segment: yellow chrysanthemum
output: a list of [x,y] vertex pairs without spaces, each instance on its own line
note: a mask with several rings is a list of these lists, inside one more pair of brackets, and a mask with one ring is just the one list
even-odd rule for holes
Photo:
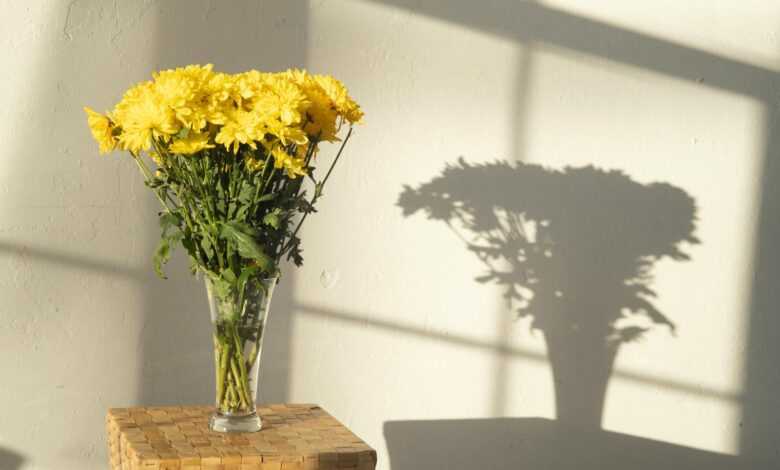
[[[165,143],[171,152],[188,155],[220,144],[235,154],[244,146],[255,150],[261,142],[268,153],[276,152],[275,164],[293,176],[306,172],[298,149],[296,156],[287,156],[283,149],[294,144],[300,150],[306,148],[310,141],[337,141],[341,124],[359,122],[364,115],[341,82],[330,76],[312,75],[298,68],[278,73],[265,73],[254,70],[232,75],[214,72],[211,64],[167,70],[154,74],[153,80],[141,83],[129,89],[108,117],[87,110],[90,126],[104,153],[116,147],[136,153],[150,150],[154,141]],[[186,137],[178,138],[182,129],[187,130]]]
[[231,94],[239,107],[243,107],[245,101],[249,102],[259,94],[265,80],[265,74],[255,70],[233,75],[233,82],[234,86]]
[[326,95],[329,97],[338,113],[351,123],[359,122],[362,118],[363,114],[359,106],[349,95],[346,88],[343,83],[331,76],[315,75],[314,79],[320,86]]
[[234,100],[232,98],[235,88],[235,81],[231,76],[223,73],[216,73],[211,76],[207,83],[204,84],[203,97],[201,98],[206,119],[210,124],[223,125],[227,120],[227,115],[236,108]]
[[87,107],[83,107],[86,113],[89,127],[93,136],[99,145],[99,150],[102,155],[113,151],[116,147],[117,141],[113,133],[114,127],[109,118]]
[[357,103],[353,101],[350,101],[345,109],[343,116],[346,120],[352,124],[361,123],[364,115],[363,111]]
[[212,64],[206,66],[192,65],[186,67],[163,71],[154,75],[154,89],[164,104],[170,107],[179,121],[184,127],[194,130],[199,131],[205,127],[210,113],[210,97],[212,90],[208,87],[213,77]]
[[234,112],[229,116],[227,121],[222,127],[214,139],[216,143],[221,144],[228,150],[232,149],[233,153],[237,153],[239,148],[240,144],[248,144],[252,149],[256,148],[255,142],[263,138],[257,115],[251,112],[239,110]]
[[245,160],[246,168],[251,171],[261,171],[265,168],[266,160],[257,157],[253,155],[245,155]]
[[278,74],[281,77],[299,86],[303,89],[305,86],[306,82],[310,80],[311,76],[305,70],[293,68]]
[[309,118],[305,128],[306,133],[312,136],[318,136],[319,140],[328,141],[333,141],[337,139],[338,126],[337,125],[338,117],[337,112],[330,99],[318,84],[312,80],[308,84],[305,89],[310,99],[311,105],[307,112]]
[[174,139],[170,145],[168,150],[172,153],[184,155],[190,155],[205,149],[214,148],[214,144],[210,143],[209,136],[207,133],[203,133],[189,132],[187,136],[183,138]]
[[271,120],[264,123],[264,128],[265,132],[277,138],[284,147],[292,143],[299,145],[307,144],[308,140],[306,133],[300,127],[290,127],[283,125],[279,120]]
[[282,147],[277,146],[270,152],[274,159],[274,164],[275,168],[285,170],[289,178],[294,179],[299,176],[306,175],[306,170],[304,167],[304,162],[302,158],[289,155]]
[[296,124],[301,121],[302,113],[308,106],[308,101],[306,96],[299,86],[287,80],[277,78],[273,83],[273,92],[278,102],[276,102],[279,119],[284,125],[288,126]]
[[112,115],[122,130],[119,139],[119,144],[123,149],[136,153],[150,148],[153,138],[165,141],[169,140],[171,135],[176,134],[182,126],[177,120],[174,112],[171,107],[167,105],[159,94],[155,90],[152,82],[144,82],[130,89],[116,107]]

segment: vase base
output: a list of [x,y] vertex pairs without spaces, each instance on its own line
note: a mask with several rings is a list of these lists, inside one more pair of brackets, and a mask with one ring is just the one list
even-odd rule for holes
[[262,426],[260,417],[254,414],[243,416],[229,416],[216,413],[211,416],[209,423],[209,428],[213,431],[227,433],[256,432],[261,430]]

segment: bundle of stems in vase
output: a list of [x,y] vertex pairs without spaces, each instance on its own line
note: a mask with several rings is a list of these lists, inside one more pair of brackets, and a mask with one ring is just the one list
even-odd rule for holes
[[[213,284],[208,282],[209,298],[214,319],[214,341],[216,384],[216,402],[222,414],[239,414],[253,411],[256,392],[258,369],[263,335],[271,294],[276,277],[247,283],[244,300],[223,299],[214,294]],[[240,307],[244,311],[236,311]]]
[[[127,150],[162,206],[159,215],[162,236],[154,257],[155,270],[163,278],[162,265],[169,260],[172,248],[180,244],[188,253],[193,271],[205,275],[213,301],[218,306],[214,339],[217,365],[217,392],[221,409],[232,412],[255,408],[248,377],[258,358],[266,305],[248,305],[252,302],[266,303],[282,260],[290,260],[299,266],[302,262],[299,229],[319,198],[352,133],[352,124],[361,121],[363,113],[341,82],[332,77],[293,70],[277,73],[265,73],[254,70],[237,74],[218,73],[210,66],[195,65],[160,72],[129,89],[114,109],[103,115],[85,107],[88,123],[102,153]],[[319,171],[317,154],[321,142],[341,142],[334,158]]]

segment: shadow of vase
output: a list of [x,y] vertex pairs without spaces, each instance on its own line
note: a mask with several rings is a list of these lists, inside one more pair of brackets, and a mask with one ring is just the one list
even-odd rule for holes
[[416,187],[405,186],[398,203],[406,217],[418,212],[447,225],[483,263],[486,271],[475,279],[480,282],[500,285],[506,299],[519,316],[529,318],[533,329],[541,331],[545,340],[554,380],[556,413],[560,425],[581,428],[600,428],[608,382],[621,344],[637,340],[653,326],[664,326],[674,332],[674,323],[653,305],[652,268],[659,259],[688,260],[683,246],[699,242],[694,235],[696,212],[694,200],[681,189],[665,183],[641,184],[620,171],[605,171],[591,166],[556,170],[532,164],[500,162],[470,164],[461,158],[433,179]]

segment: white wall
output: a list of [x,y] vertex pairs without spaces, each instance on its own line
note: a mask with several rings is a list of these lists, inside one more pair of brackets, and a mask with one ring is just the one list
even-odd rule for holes
[[[496,286],[474,282],[484,266],[446,226],[419,213],[406,219],[396,204],[403,187],[430,181],[461,156],[472,163],[500,160],[538,163],[556,168],[587,165],[624,171],[638,183],[667,182],[685,191],[698,205],[697,245],[685,246],[690,262],[662,261],[655,268],[656,306],[678,326],[675,337],[664,328],[653,328],[641,341],[621,347],[607,395],[603,424],[607,430],[671,444],[666,450],[638,440],[637,450],[666,458],[673,454],[695,468],[704,454],[679,450],[688,447],[729,455],[777,456],[778,432],[769,423],[775,416],[778,373],[772,365],[772,332],[764,345],[748,348],[752,320],[777,330],[775,297],[755,286],[763,276],[771,287],[778,259],[774,251],[759,253],[760,241],[777,233],[776,204],[761,180],[778,174],[764,159],[778,158],[770,138],[777,124],[767,121],[776,103],[780,8],[772,2],[600,2],[556,1],[538,5],[507,1],[467,2],[380,0],[365,2],[320,2],[310,15],[309,67],[339,74],[365,106],[366,118],[318,216],[305,231],[307,263],[296,277],[291,397],[319,401],[379,448],[382,468],[398,468],[467,468],[474,448],[452,441],[472,427],[486,446],[533,453],[498,424],[491,435],[490,417],[554,417],[554,390],[542,335],[532,333],[526,320],[515,321]],[[324,289],[318,279],[323,271],[340,275],[337,285]],[[494,455],[480,465],[502,468]],[[773,267],[757,270],[756,255]],[[509,427],[527,433],[521,420]],[[445,454],[448,464],[433,464]],[[766,299],[763,312],[755,304]]]
[[[109,110],[130,84],[148,78],[153,70],[196,62],[216,62],[223,70],[236,71],[254,67],[280,69],[305,62],[305,5],[262,2],[177,2],[76,0],[64,1],[1,2],[0,30],[2,81],[0,88],[0,139],[4,142],[0,167],[0,373],[0,470],[15,470],[20,459],[24,469],[86,470],[107,468],[103,418],[108,407],[141,404],[207,403],[213,400],[209,325],[204,288],[187,274],[186,261],[180,257],[168,267],[169,281],[158,280],[151,269],[151,255],[159,237],[154,197],[144,187],[132,161],[121,154],[99,157],[86,127],[82,105]],[[266,351],[272,360],[264,390],[269,400],[281,401],[286,395],[287,322],[280,321]],[[284,309],[293,283],[277,290],[278,307]],[[266,47],[278,40],[285,47]]]
[[543,335],[531,331],[527,320],[515,320],[497,285],[476,283],[484,267],[447,226],[418,214],[405,218],[397,202],[405,186],[429,182],[460,157],[473,164],[494,161],[537,163],[558,169],[570,165],[622,170],[637,183],[668,182],[695,199],[697,244],[684,247],[691,261],[661,260],[655,270],[656,306],[677,325],[677,335],[655,327],[641,341],[621,346],[607,393],[601,438],[594,447],[609,453],[622,446],[639,456],[729,465],[734,454],[776,459],[778,417],[776,356],[779,300],[773,289],[780,262],[771,242],[777,231],[776,108],[780,7],[764,1],[671,2],[559,1],[536,4],[507,1],[465,2],[392,0],[284,2],[119,2],[42,0],[35,2],[0,2],[3,84],[0,88],[0,136],[5,148],[0,164],[0,352],[0,469],[23,458],[22,469],[105,469],[102,417],[107,406],[209,401],[212,387],[206,309],[201,286],[187,276],[182,258],[168,267],[169,281],[156,280],[148,262],[156,239],[155,206],[126,157],[97,158],[80,107],[110,108],[126,87],[158,68],[196,62],[213,62],[222,69],[306,67],[340,77],[365,108],[366,125],[359,127],[316,215],[304,229],[306,266],[288,274],[275,300],[262,389],[268,401],[318,402],[379,450],[380,469],[469,468],[473,459],[485,468],[507,468],[510,454],[555,469],[542,449],[563,454],[566,442],[555,437],[555,393]]

